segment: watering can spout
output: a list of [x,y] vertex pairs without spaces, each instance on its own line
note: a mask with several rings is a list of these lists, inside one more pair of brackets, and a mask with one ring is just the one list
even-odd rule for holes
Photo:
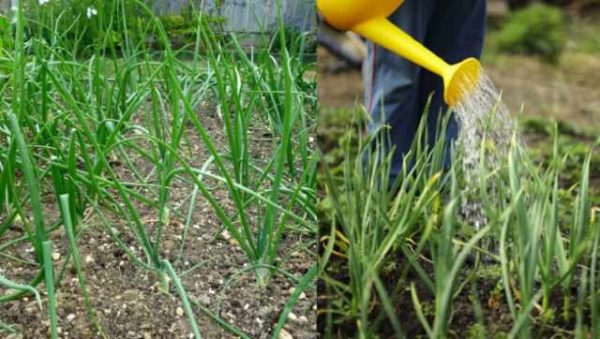
[[480,80],[481,64],[476,58],[468,58],[459,63],[449,66],[446,70],[446,74],[443,75],[444,87],[444,100],[451,106],[458,106],[467,96],[475,91]]
[[386,19],[402,4],[403,0],[317,0],[317,7],[330,25],[342,30],[351,30],[361,35],[379,45],[442,77],[444,82],[444,99],[451,106],[456,106],[462,101],[465,95],[471,93],[476,87],[479,80],[481,66],[478,60],[474,58],[469,58],[459,63],[452,65],[447,63],[399,28]]

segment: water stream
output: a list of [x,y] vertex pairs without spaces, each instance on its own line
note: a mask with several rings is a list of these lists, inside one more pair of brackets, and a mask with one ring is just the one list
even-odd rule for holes
[[[467,222],[478,229],[487,223],[483,209],[481,199],[476,190],[481,179],[481,161],[485,162],[485,167],[490,170],[495,169],[508,154],[511,139],[515,129],[515,124],[511,117],[508,109],[500,99],[500,94],[495,88],[489,77],[482,73],[478,81],[476,89],[465,95],[459,105],[452,107],[458,118],[460,126],[460,133],[458,141],[463,150],[463,169],[465,177],[467,193],[461,205],[461,211]],[[481,159],[481,148],[483,144],[485,148],[484,159]],[[493,197],[493,185],[490,189]]]

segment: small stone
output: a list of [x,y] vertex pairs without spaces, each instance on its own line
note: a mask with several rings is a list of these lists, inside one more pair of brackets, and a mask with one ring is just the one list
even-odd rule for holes
[[271,306],[264,306],[260,308],[258,312],[261,317],[266,317],[272,313],[273,309]]
[[288,315],[288,319],[294,322],[298,321],[298,317],[295,313],[291,312]]
[[228,318],[229,321],[234,322],[238,319],[237,318],[236,315],[231,312],[229,312],[229,311],[224,314],[225,319],[226,318]]
[[211,300],[209,296],[205,295],[203,295],[199,297],[199,301],[204,305],[210,305]]
[[299,296],[299,298],[297,299],[301,300],[306,299],[306,295],[303,291]]
[[176,310],[176,314],[181,317],[182,316],[184,315],[184,311],[181,307],[177,307]]
[[282,329],[279,334],[278,339],[293,339],[293,337],[287,330],[283,329]]
[[87,264],[90,264],[94,262],[94,258],[90,255],[87,255],[84,260],[85,260],[86,265]]
[[226,230],[224,230],[221,234],[222,238],[227,241],[228,241],[232,238],[231,237],[230,233]]
[[52,259],[55,261],[59,260],[61,256],[60,253],[56,252],[52,253]]
[[298,319],[298,323],[303,324],[309,323],[308,322],[308,318],[305,316],[300,316]]
[[75,314],[69,314],[66,316],[66,320],[69,322],[72,322],[75,318],[76,317]]

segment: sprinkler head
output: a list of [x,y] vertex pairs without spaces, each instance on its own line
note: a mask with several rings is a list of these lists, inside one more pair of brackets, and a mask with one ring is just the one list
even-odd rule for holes
[[479,81],[481,70],[480,62],[474,58],[468,58],[457,64],[449,66],[443,74],[444,86],[444,100],[451,106],[456,106],[468,95],[472,93],[477,87]]

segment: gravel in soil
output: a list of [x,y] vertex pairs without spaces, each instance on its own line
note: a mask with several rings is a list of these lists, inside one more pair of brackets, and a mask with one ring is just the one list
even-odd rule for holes
[[[236,243],[223,230],[223,226],[208,203],[199,194],[191,227],[183,248],[182,256],[178,256],[183,232],[184,218],[173,215],[165,228],[161,249],[164,257],[173,263],[192,301],[201,333],[206,338],[221,338],[236,337],[217,324],[197,306],[201,305],[253,338],[268,338],[284,306],[294,289],[296,282],[280,274],[276,274],[266,287],[259,287],[253,270],[244,271],[248,264],[245,255]],[[169,294],[162,291],[158,275],[132,263],[125,252],[116,245],[92,209],[88,207],[80,224],[78,246],[84,265],[85,278],[99,324],[109,338],[190,338],[191,330],[183,306],[171,283]],[[95,338],[100,337],[88,318],[75,271],[69,261],[57,292],[60,338]],[[0,329],[0,337],[19,338],[40,338],[49,336],[49,324],[43,283],[37,287],[43,295],[43,309],[39,308],[34,298],[30,296],[0,306],[0,321],[13,328],[15,334]],[[279,268],[300,279],[314,263],[314,240],[298,231],[285,232],[280,249]],[[309,289],[301,295],[285,326],[285,334],[295,338],[311,338],[316,336],[316,291]],[[32,264],[28,265],[0,256],[0,273],[19,282],[30,281],[37,273],[37,267]],[[170,193],[172,203],[186,214],[193,186],[189,180],[179,179],[174,181]],[[66,237],[60,228],[51,234],[54,246],[54,267],[57,275],[69,254]],[[112,228],[119,231],[127,246],[144,259],[142,251],[124,220],[111,215],[109,221]],[[204,110],[200,115],[203,123],[216,142],[222,146],[224,142],[221,124],[216,116]],[[187,152],[192,152],[194,166],[201,164],[207,159],[199,138],[190,133]],[[34,253],[27,242],[6,249],[4,253],[34,262]],[[143,222],[151,231],[159,212],[140,204],[138,211]],[[48,193],[44,198],[47,225],[58,218],[56,200]],[[255,144],[253,155],[260,159],[271,151],[271,141],[262,137]],[[226,190],[214,182],[209,185],[224,206],[232,206]],[[22,233],[17,223],[0,241],[2,243]],[[151,166],[136,158],[136,166],[142,173],[151,171]],[[133,174],[123,170],[118,173],[124,179],[133,179]],[[9,292],[0,287],[0,296]]]

